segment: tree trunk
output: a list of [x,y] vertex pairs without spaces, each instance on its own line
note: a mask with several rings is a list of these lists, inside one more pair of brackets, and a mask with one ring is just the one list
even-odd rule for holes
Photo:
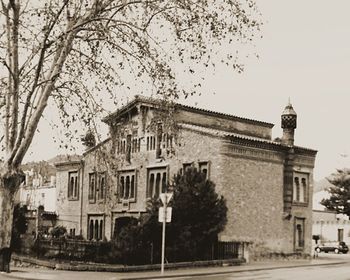
[[1,172],[0,177],[0,271],[4,271],[9,272],[9,265],[11,253],[10,247],[11,245],[11,240],[13,219],[13,215],[15,199],[15,195],[20,185],[24,178],[23,174],[19,171],[15,171],[13,172]]

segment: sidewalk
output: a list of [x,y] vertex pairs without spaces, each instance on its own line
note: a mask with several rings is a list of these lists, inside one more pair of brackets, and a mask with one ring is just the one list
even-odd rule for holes
[[259,262],[237,266],[215,267],[195,268],[191,268],[171,270],[166,270],[164,276],[160,276],[160,271],[134,272],[123,273],[103,272],[83,272],[58,270],[17,267],[13,267],[13,270],[10,274],[0,273],[0,279],[37,279],[41,280],[68,279],[81,279],[85,280],[108,279],[154,279],[179,277],[208,275],[232,273],[236,272],[253,271],[300,267],[311,266],[321,266],[348,263],[348,260],[324,258],[317,258],[319,259],[307,260],[279,261],[263,262]]

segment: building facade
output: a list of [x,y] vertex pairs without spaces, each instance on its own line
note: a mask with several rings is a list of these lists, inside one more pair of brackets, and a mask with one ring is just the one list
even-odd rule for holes
[[24,170],[25,176],[25,181],[20,187],[18,194],[18,198],[21,205],[26,205],[29,210],[36,210],[40,206],[44,206],[45,211],[56,212],[56,182],[55,171],[51,171],[51,176],[46,176],[41,174],[37,171],[33,169],[28,170]]
[[59,223],[87,239],[97,240],[114,238],[125,224],[132,218],[139,218],[146,210],[146,203],[148,199],[166,191],[167,184],[175,174],[191,166],[203,171],[216,185],[216,191],[226,199],[228,208],[228,221],[224,231],[219,236],[220,241],[241,241],[250,242],[251,253],[289,253],[298,252],[311,254],[312,197],[313,171],[316,151],[294,145],[294,132],[296,125],[297,116],[291,104],[287,105],[281,116],[283,132],[282,139],[272,140],[272,124],[177,104],[169,105],[158,100],[137,96],[134,100],[104,119],[110,130],[110,138],[85,153],[82,160],[62,162],[57,165],[57,203]]
[[345,242],[346,244],[350,244],[350,223],[349,219],[346,215],[338,214],[336,212],[325,210],[313,210],[313,222],[312,231],[313,237],[317,239],[317,243],[334,242]]
[[322,190],[313,194],[313,217],[312,234],[314,238],[318,243],[331,242],[340,242],[342,241],[350,245],[350,221],[348,216],[343,214],[338,214],[334,211],[330,211],[325,208],[321,203],[322,199],[326,199],[330,197],[330,193],[324,190]]

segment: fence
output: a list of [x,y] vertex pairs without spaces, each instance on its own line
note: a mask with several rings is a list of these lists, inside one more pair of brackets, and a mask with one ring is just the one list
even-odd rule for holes
[[243,258],[244,254],[244,244],[240,242],[218,242],[214,258],[217,259],[239,259]]
[[[35,250],[38,256],[57,257],[67,258],[77,260],[115,263],[122,263],[125,261],[124,257],[120,251],[116,242],[102,242],[68,239],[37,239],[35,243]],[[243,259],[244,255],[244,243],[238,242],[217,242],[209,247],[211,252],[212,253],[207,254],[199,260],[216,260],[239,259]],[[154,263],[154,255],[158,254],[153,250],[153,246],[150,246],[143,254],[145,258],[144,263]],[[155,261],[156,263],[158,258],[157,257]]]

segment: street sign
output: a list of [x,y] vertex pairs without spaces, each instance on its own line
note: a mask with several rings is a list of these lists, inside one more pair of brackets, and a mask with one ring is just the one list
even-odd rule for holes
[[163,204],[164,205],[168,204],[172,198],[173,197],[173,193],[162,193],[159,195],[161,200]]
[[165,249],[165,233],[166,223],[172,222],[171,221],[172,208],[167,206],[171,199],[172,199],[173,193],[160,193],[160,198],[164,206],[159,208],[159,222],[162,222],[162,240],[161,259],[161,275],[165,274],[164,273],[164,269]]
[[[166,222],[169,223],[171,222],[172,212],[172,207],[167,207],[166,210]],[[159,209],[159,213],[158,217],[159,222],[164,222],[164,213],[165,211],[164,207],[160,207]]]

